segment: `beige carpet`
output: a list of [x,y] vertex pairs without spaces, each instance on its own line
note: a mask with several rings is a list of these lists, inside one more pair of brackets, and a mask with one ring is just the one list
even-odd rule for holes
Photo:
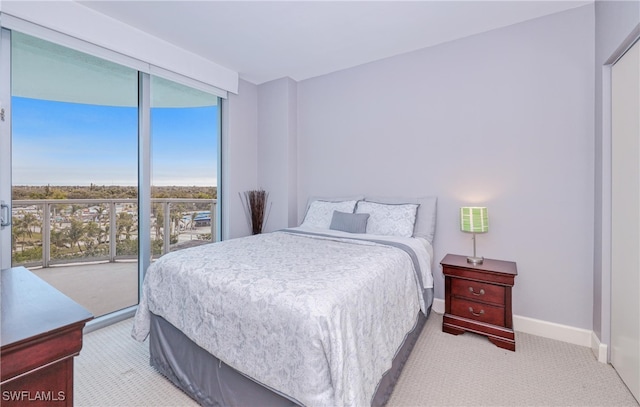
[[[387,406],[639,406],[611,366],[597,362],[590,349],[522,333],[516,333],[516,353],[495,347],[483,337],[467,333],[458,337],[441,332],[442,315],[432,313]],[[130,338],[131,319],[85,335],[82,353],[75,361],[75,406],[198,406],[192,400],[151,368],[148,361],[148,343],[141,344]]]

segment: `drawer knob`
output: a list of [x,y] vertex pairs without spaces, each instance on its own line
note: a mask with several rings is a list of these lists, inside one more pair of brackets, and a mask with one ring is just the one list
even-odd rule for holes
[[480,316],[484,314],[484,309],[481,309],[479,313],[474,312],[473,308],[471,307],[469,307],[469,312],[475,316],[479,317]]
[[485,293],[484,289],[480,289],[480,291],[479,292],[475,292],[474,288],[470,286],[469,285],[468,289],[473,295],[478,296],[484,295]]

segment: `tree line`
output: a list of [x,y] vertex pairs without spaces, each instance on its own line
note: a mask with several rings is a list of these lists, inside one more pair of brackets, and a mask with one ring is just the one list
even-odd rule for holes
[[[62,199],[100,199],[104,198],[109,199],[134,198],[138,198],[138,188],[134,186],[116,186],[112,185],[108,186],[91,184],[90,186],[53,186],[49,185],[37,186],[12,186],[12,200]],[[208,199],[217,199],[217,187],[179,186],[152,186],[151,191],[152,198],[185,198]]]

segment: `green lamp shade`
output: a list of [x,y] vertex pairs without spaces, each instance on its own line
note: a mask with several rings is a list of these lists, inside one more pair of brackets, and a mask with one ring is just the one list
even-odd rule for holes
[[486,207],[460,207],[460,219],[461,231],[467,232],[480,233],[488,232],[488,211]]

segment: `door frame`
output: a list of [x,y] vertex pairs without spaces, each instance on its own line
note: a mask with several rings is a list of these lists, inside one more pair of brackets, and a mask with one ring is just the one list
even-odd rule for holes
[[611,187],[612,192],[611,211],[611,322],[610,362],[636,398],[640,400],[640,374],[637,370],[640,366],[640,303],[636,294],[640,287],[640,258],[638,252],[640,248],[640,110],[640,68],[640,42],[635,42],[611,66],[611,106],[612,166]]
[[603,363],[609,363],[611,356],[611,306],[612,238],[612,226],[611,222],[612,210],[612,116],[611,83],[612,67],[626,52],[636,42],[640,40],[640,25],[639,23],[604,63],[602,67],[602,120],[601,127],[602,131],[601,174],[602,185],[601,196],[602,200],[601,217],[601,264],[601,291],[601,309],[593,312],[600,312],[601,318],[601,327],[600,338],[592,334],[592,348],[599,361]]
[[[8,212],[8,221],[11,222],[11,204],[12,200],[11,177],[12,166],[11,147],[11,78],[10,74],[11,66],[11,31],[0,27],[0,108],[4,110],[4,118],[0,120],[0,199],[6,206],[3,210]],[[11,229],[11,224],[5,227],[0,227],[0,269],[11,268],[11,242],[12,238]]]

